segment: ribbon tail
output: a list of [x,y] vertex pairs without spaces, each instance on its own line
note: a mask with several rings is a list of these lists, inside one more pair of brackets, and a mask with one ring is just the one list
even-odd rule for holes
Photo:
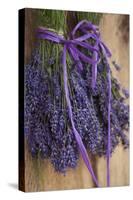
[[110,119],[111,105],[111,82],[110,69],[106,69],[108,70],[107,74],[108,84],[108,137],[107,152],[107,185],[109,188],[110,184],[110,157],[111,143],[110,138],[111,140],[110,135]]
[[76,129],[73,128],[76,140],[78,144],[80,152],[85,164],[89,171],[91,175],[93,180],[95,183],[98,188],[99,186],[99,184],[97,179],[92,168],[92,167],[88,154],[86,149],[79,134]]
[[[94,89],[96,85],[97,73],[97,63],[93,63],[95,64],[92,64],[92,89]],[[93,56],[94,60],[98,60],[98,54],[95,50],[94,53],[94,55]]]
[[67,83],[68,79],[67,74],[66,57],[66,53],[67,49],[66,45],[64,45],[63,52],[62,62],[63,66],[63,71],[64,81],[64,85],[66,100],[68,108],[70,120],[71,120],[72,127],[75,137],[76,140],[81,154],[84,161],[92,177],[94,182],[95,182],[96,186],[99,187],[99,185],[94,173],[90,162],[89,157],[86,150],[81,138],[78,132],[75,127],[73,117],[72,108],[69,96],[68,86]]

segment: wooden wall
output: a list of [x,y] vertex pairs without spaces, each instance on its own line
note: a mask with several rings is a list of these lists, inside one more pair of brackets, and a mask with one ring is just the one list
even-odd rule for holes
[[[41,191],[56,190],[73,189],[88,188],[95,187],[90,175],[83,162],[81,157],[76,170],[70,169],[65,176],[54,171],[54,170],[49,161],[47,160],[42,161],[38,160],[34,160],[29,153],[27,147],[26,140],[25,143],[25,191],[29,192],[32,191]],[[104,14],[100,24],[100,29],[103,40],[111,50],[113,54],[112,60],[116,60],[122,67],[122,69],[119,73],[113,70],[114,76],[116,76],[124,87],[129,87],[129,45],[128,36],[127,32],[123,32],[122,25],[123,21],[127,16],[118,15]],[[115,151],[111,159],[111,186],[120,186],[129,184],[129,150],[124,150],[120,144]],[[36,10],[26,9],[25,39],[25,64],[30,60],[32,50],[34,46],[35,38],[36,19],[35,21],[36,14]],[[92,163],[99,180],[101,187],[106,186],[106,159],[94,157],[90,159]]]

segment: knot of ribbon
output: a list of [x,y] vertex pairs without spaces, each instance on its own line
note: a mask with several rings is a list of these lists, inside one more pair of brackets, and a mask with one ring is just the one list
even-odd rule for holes
[[[69,114],[70,119],[74,135],[78,145],[79,150],[84,161],[91,175],[93,180],[98,188],[99,184],[92,167],[87,151],[77,130],[74,123],[73,116],[72,108],[69,94],[68,83],[67,85],[68,79],[67,70],[66,57],[66,53],[68,52],[72,60],[76,63],[79,70],[83,70],[83,64],[86,63],[90,64],[92,68],[92,81],[91,85],[93,90],[95,89],[97,76],[97,66],[100,61],[100,49],[103,54],[106,60],[107,60],[107,58],[111,56],[111,54],[109,50],[106,46],[102,41],[100,37],[100,35],[98,27],[94,25],[90,22],[86,20],[82,20],[75,26],[71,33],[71,39],[66,39],[61,35],[60,35],[55,32],[50,30],[43,27],[39,27],[37,30],[37,37],[40,39],[48,40],[55,43],[63,45],[62,56],[63,74],[65,95],[68,108]],[[110,104],[111,98],[111,84],[110,69],[108,65],[107,69],[108,89],[108,133],[107,154],[107,186],[110,186],[110,118],[111,102]],[[87,55],[84,54],[80,49],[81,47],[91,52],[91,56]],[[81,36],[77,37],[76,36],[78,31],[80,31]],[[89,40],[92,40],[94,44],[90,44]]]

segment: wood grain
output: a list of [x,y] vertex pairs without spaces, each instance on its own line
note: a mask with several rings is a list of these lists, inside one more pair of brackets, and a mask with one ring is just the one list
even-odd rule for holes
[[[77,168],[74,170],[70,169],[65,176],[54,171],[54,170],[49,161],[50,160],[34,160],[31,156],[28,151],[27,145],[25,140],[25,192],[38,191],[61,190],[69,189],[73,189],[90,188],[95,186],[87,169],[83,162],[82,158],[80,158]],[[121,72],[117,72],[113,69],[114,76],[116,76],[124,87],[129,87],[129,46],[128,41],[125,42],[120,25],[123,19],[123,15],[118,15],[104,14],[104,15],[101,21],[100,26],[101,33],[103,40],[111,50],[113,54],[112,60],[116,60],[122,67]],[[111,186],[120,186],[129,184],[129,150],[123,150],[123,146],[119,145],[112,156],[111,161]],[[34,19],[35,17],[35,11],[30,9],[26,10],[26,17],[25,48],[25,64],[30,60],[32,50],[34,46],[35,37],[34,36],[36,24]],[[104,187],[106,186],[106,160],[103,158],[91,157],[91,161],[99,180],[101,186]]]

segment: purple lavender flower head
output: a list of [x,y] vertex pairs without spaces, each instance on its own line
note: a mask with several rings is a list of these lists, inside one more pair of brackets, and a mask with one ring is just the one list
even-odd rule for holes
[[125,97],[128,98],[129,98],[129,91],[127,89],[123,88],[122,91]]

